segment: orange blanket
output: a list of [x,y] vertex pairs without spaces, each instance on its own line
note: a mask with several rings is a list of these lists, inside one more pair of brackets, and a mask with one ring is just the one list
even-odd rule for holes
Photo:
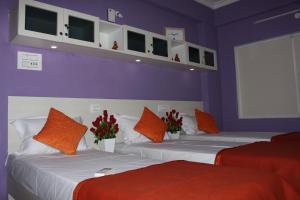
[[220,166],[233,166],[247,168],[257,169],[271,172],[275,172],[278,176],[279,175],[287,181],[300,193],[300,148],[296,145],[292,145],[288,143],[257,142],[255,143],[249,144],[233,148],[224,149],[219,152],[218,153],[215,160],[215,165]]
[[300,132],[292,132],[288,133],[275,136],[274,135],[271,139],[272,142],[283,142],[296,143],[300,143]]
[[255,170],[226,167],[219,167],[211,165],[182,161],[173,161],[171,162],[155,165],[114,175],[107,176],[85,180],[79,183],[73,193],[73,200],[165,200],[169,199],[176,200],[234,200],[288,200],[299,200],[300,196],[290,185],[278,176],[272,173],[259,172]]

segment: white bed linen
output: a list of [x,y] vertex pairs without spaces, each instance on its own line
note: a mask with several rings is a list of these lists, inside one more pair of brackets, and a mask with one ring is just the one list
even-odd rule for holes
[[188,135],[181,135],[181,139],[186,140],[202,140],[217,141],[221,141],[240,142],[246,142],[250,143],[260,141],[270,141],[271,137],[277,135],[282,134],[283,133],[275,132],[221,132],[217,134],[208,134]]
[[115,154],[102,152],[94,150],[79,151],[77,155],[71,156],[60,154],[36,155],[17,155],[13,154],[9,155],[7,166],[8,168],[8,172],[15,180],[32,193],[44,200],[71,200],[73,191],[79,182],[89,178],[94,177],[94,173],[99,170],[108,167],[113,169],[109,174],[114,174],[155,164],[162,162],[142,158],[133,154],[129,155]]
[[165,161],[178,160],[185,160],[197,162],[213,164],[217,153],[221,150],[225,148],[233,147],[243,145],[248,143],[244,142],[239,142],[217,141],[207,141],[185,140],[171,140],[169,141],[165,141],[162,143],[156,143],[148,142],[144,143],[128,144],[121,143],[116,145],[116,152],[125,153],[134,153],[138,155],[142,158],[148,158]]

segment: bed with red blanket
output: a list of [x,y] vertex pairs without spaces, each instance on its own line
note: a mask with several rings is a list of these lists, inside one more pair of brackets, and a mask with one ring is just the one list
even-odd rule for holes
[[271,142],[276,142],[281,143],[285,142],[290,143],[296,143],[300,144],[300,132],[290,132],[288,133],[279,135],[275,136],[274,135],[271,139]]
[[248,169],[229,167],[222,167],[185,161],[174,161],[166,163],[154,165],[113,175],[88,179],[79,183],[73,193],[73,200],[89,200],[93,199],[102,200],[167,200],[165,199],[180,200],[187,199],[192,200],[196,199],[207,200],[292,200],[300,199],[299,194],[285,180],[274,174]]
[[261,142],[254,143],[237,147],[225,149],[221,150],[216,156],[215,165],[220,166],[232,166],[244,168],[249,168],[268,172],[272,172],[278,175],[288,182],[294,187],[296,191],[300,192],[300,148],[297,143],[293,143]]

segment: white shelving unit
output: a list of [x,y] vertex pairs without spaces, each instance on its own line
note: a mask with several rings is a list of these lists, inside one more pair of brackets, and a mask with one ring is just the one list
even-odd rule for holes
[[149,37],[148,41],[150,42],[150,48],[149,46],[150,51],[149,53],[152,58],[166,61],[170,61],[171,55],[170,56],[171,51],[170,50],[171,42],[170,40],[165,37],[167,36],[161,35],[156,33],[148,32],[147,37]]
[[[183,41],[170,40],[166,36],[126,25],[120,25],[101,20],[97,17],[47,4],[38,2],[33,0],[19,0],[18,7],[10,12],[10,38],[12,43],[41,48],[51,49],[51,47],[56,46],[56,50],[67,52],[83,53],[88,54],[131,61],[139,59],[147,63],[162,63],[174,67],[217,70],[216,50],[211,49]],[[197,59],[197,52],[200,51],[200,64]],[[117,43],[118,49],[112,48],[115,42]],[[177,54],[180,62],[174,60]],[[193,48],[192,55],[190,55],[190,48]]]
[[[50,40],[58,42],[62,42],[63,38],[63,25],[64,27],[63,18],[63,13],[64,9],[59,7],[50,5],[43,3],[35,1],[23,0],[24,1],[19,1],[18,8],[12,12],[10,16],[11,24],[10,29],[11,27],[11,32],[15,35],[22,35],[41,39]],[[46,24],[47,28],[44,27]]]
[[99,25],[99,41],[100,39],[99,47],[103,49],[110,50],[112,50],[113,44],[114,46],[114,42],[116,42],[118,46],[118,49],[114,51],[124,51],[123,36],[123,27],[120,25],[112,23],[106,21],[100,20]]
[[[181,41],[171,40],[171,61],[177,63],[185,64],[187,63],[186,60],[186,43],[185,41]],[[178,55],[180,62],[176,61],[175,60],[176,55]]]
[[28,37],[56,42],[62,42],[77,45],[92,47],[96,47],[99,42],[99,37],[97,37],[99,30],[99,18],[97,17],[74,11],[31,0],[20,0],[19,2],[18,9],[12,12],[10,20],[12,38],[18,37]]
[[186,60],[188,65],[191,65],[196,67],[200,67],[202,63],[202,59],[201,46],[190,43],[186,43],[186,53],[187,57]]
[[97,47],[98,42],[99,44],[99,39],[98,35],[99,31],[99,19],[100,18],[89,15],[74,11],[66,9],[64,9],[64,23],[65,33],[63,36],[63,41],[72,44],[86,46],[93,47]]
[[202,62],[203,60],[202,65],[207,69],[212,69],[217,70],[217,55],[215,50],[204,47],[202,47]]

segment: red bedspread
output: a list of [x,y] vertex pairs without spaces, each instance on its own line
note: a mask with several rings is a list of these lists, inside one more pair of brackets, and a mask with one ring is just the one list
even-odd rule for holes
[[271,139],[272,142],[283,142],[296,143],[300,144],[300,132],[292,132],[288,133],[275,136],[274,135]]
[[73,200],[169,200],[193,200],[197,199],[202,200],[295,200],[300,200],[299,194],[286,182],[278,176],[272,173],[259,172],[255,170],[226,167],[219,167],[211,165],[182,161],[174,161],[166,163],[155,165],[114,175],[107,176],[89,179],[78,184],[73,194]]
[[300,149],[298,145],[294,145],[287,143],[258,142],[250,144],[237,147],[225,149],[219,152],[216,157],[215,164],[218,166],[233,166],[247,168],[257,169],[272,172],[274,172],[279,175],[287,181],[300,193]]

